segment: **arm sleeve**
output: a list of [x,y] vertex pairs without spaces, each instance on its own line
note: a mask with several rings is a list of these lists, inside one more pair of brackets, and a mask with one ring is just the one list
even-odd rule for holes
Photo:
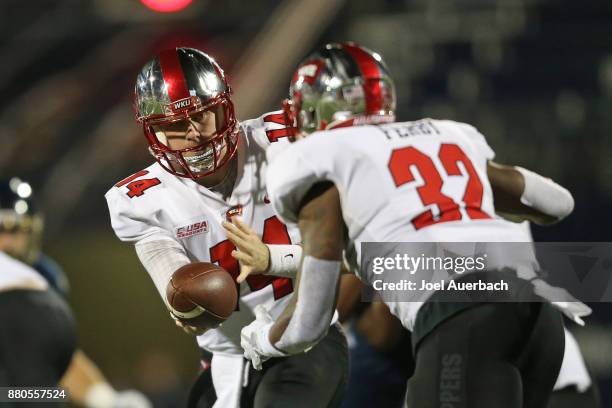
[[297,296],[297,305],[288,325],[280,339],[274,346],[278,349],[291,354],[307,350],[324,337],[328,330],[334,316],[335,308],[336,291],[339,279],[341,262],[317,259],[311,256],[306,256],[303,262]]
[[536,210],[560,220],[568,216],[574,210],[574,200],[572,194],[562,186],[549,179],[521,167],[516,166],[515,169],[520,172],[524,179],[525,185],[524,191],[521,197],[521,203]]
[[176,270],[190,262],[182,246],[174,240],[169,238],[165,239],[158,238],[139,241],[135,245],[136,252],[140,261],[145,268],[152,279],[167,308],[168,306],[166,295],[166,288],[173,274]]
[[106,195],[112,226],[118,238],[123,241],[134,243],[138,258],[152,279],[167,308],[166,287],[173,273],[182,266],[191,262],[182,245],[173,238],[170,233],[161,227],[157,221],[157,213],[153,210],[147,210],[146,202],[141,202],[136,206],[128,199],[122,195],[118,189],[112,188]]

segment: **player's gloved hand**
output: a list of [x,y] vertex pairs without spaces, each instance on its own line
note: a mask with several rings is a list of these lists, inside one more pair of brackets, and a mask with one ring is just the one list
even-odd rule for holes
[[273,322],[271,317],[265,308],[261,305],[257,305],[254,310],[256,318],[253,322],[241,330],[241,345],[244,350],[244,357],[252,362],[253,366],[256,370],[262,370],[262,363],[268,359],[264,354],[262,343],[268,339],[270,327],[272,326]]
[[252,274],[260,274],[264,273],[268,270],[270,262],[270,253],[268,247],[264,244],[256,233],[247,225],[236,217],[233,217],[231,223],[227,222],[222,222],[228,237],[232,243],[236,246],[237,250],[232,251],[231,255],[240,263],[240,273],[236,280],[239,284]]
[[192,335],[198,336],[206,332],[208,330],[206,329],[189,325],[184,323],[178,319],[175,315],[170,312],[170,315],[173,319],[177,327],[181,328],[185,333]]
[[276,356],[283,356],[286,354],[276,349],[270,344],[269,337],[270,329],[274,323],[268,311],[261,305],[257,305],[254,310],[256,318],[252,323],[242,329],[241,334],[241,345],[244,350],[244,356],[252,362],[254,368],[257,370],[262,370],[262,363],[271,357]]

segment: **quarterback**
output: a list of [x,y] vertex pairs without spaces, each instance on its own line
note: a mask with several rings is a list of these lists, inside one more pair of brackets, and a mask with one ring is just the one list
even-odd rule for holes
[[[495,211],[513,214],[543,225],[559,221],[573,210],[573,200],[568,190],[526,169],[493,163],[494,153],[483,136],[471,125],[447,120],[424,119],[419,121],[394,123],[394,86],[380,55],[351,43],[329,45],[303,60],[293,78],[284,112],[297,127],[297,142],[283,149],[269,149],[268,188],[275,209],[283,221],[298,224],[303,244],[303,259],[298,276],[298,288],[289,307],[275,320],[260,310],[256,321],[241,331],[245,355],[258,364],[267,357],[289,355],[314,346],[327,331],[333,308],[343,256],[366,284],[376,278],[361,269],[361,242],[520,242],[523,238],[509,222],[495,218]],[[542,301],[529,303],[507,302],[437,303],[438,291],[431,291],[424,302],[390,297],[384,301],[412,335],[416,363],[415,372],[408,384],[407,405],[415,407],[543,407],[547,403],[561,365],[564,340],[562,321],[558,308],[578,323],[591,309],[578,302],[554,305],[545,298],[545,283],[539,280],[532,290]],[[537,279],[532,252],[516,254],[497,253],[494,262],[489,258],[486,271],[465,273],[461,278],[521,279],[515,269],[520,265],[530,278]]]
[[[120,239],[134,244],[138,256],[165,302],[166,287],[174,271],[186,264],[199,261],[217,263],[239,281],[239,300],[235,311],[221,326],[203,330],[177,323],[186,331],[196,335],[200,348],[212,353],[211,370],[202,374],[211,376],[216,396],[215,407],[262,406],[337,406],[343,395],[348,361],[345,338],[333,322],[323,341],[306,355],[302,353],[287,358],[270,360],[261,371],[254,372],[244,361],[239,331],[255,319],[254,306],[263,305],[275,318],[285,308],[294,290],[294,278],[301,255],[299,230],[281,223],[266,194],[266,169],[265,150],[268,145],[286,143],[287,130],[281,112],[267,114],[259,118],[238,123],[230,96],[230,88],[221,67],[207,54],[191,48],[177,48],[163,51],[146,63],[138,75],[135,88],[137,116],[156,163],[117,183],[106,195],[113,228]],[[191,395],[189,403],[195,406],[199,397]],[[266,273],[246,277],[252,271]]]

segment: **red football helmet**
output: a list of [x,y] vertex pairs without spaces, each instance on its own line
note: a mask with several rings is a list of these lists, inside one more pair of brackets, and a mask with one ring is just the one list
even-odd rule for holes
[[396,100],[394,83],[389,74],[387,68],[380,55],[354,43],[342,43],[338,44],[328,44],[305,59],[299,64],[291,82],[289,98],[282,103],[286,122],[299,131],[306,133],[345,126],[383,123],[395,121],[395,113]]
[[[137,78],[135,89],[135,108],[138,121],[142,123],[144,132],[150,147],[150,152],[164,169],[177,176],[197,179],[211,174],[230,160],[236,153],[238,137],[238,128],[233,106],[230,96],[230,89],[222,69],[212,58],[203,52],[192,48],[177,48],[163,51],[144,65]],[[211,135],[206,135],[206,141],[192,147],[180,149],[171,149],[164,131],[170,129],[176,132],[186,132],[191,124],[200,120],[208,113],[215,114],[215,132]]]

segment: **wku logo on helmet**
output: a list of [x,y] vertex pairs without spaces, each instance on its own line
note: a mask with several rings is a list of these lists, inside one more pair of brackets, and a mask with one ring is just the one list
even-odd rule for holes
[[191,106],[193,101],[191,97],[181,99],[171,103],[170,106],[172,111],[174,112],[178,111],[183,110]]

